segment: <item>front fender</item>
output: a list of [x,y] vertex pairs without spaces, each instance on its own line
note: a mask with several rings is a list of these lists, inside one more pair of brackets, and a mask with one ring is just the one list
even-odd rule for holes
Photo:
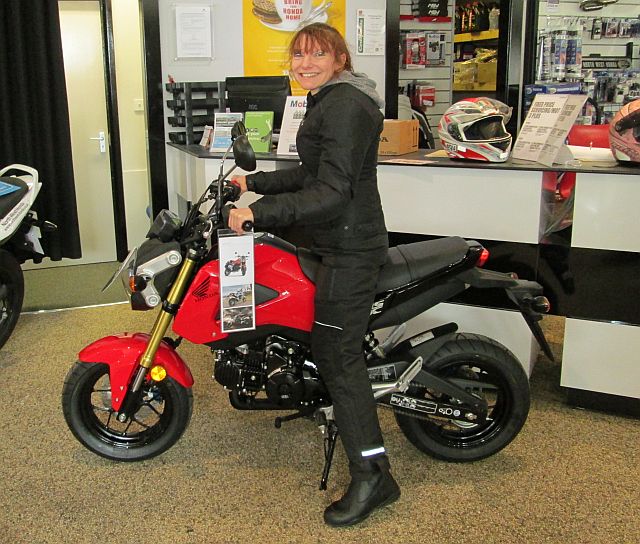
[[[103,363],[109,366],[110,381],[112,393],[112,406],[115,411],[119,410],[130,382],[149,340],[150,335],[145,333],[123,333],[102,338],[85,347],[79,354],[79,361],[86,363]],[[185,387],[191,387],[194,382],[192,375],[187,365],[171,346],[161,341],[153,363],[164,367],[169,376]]]

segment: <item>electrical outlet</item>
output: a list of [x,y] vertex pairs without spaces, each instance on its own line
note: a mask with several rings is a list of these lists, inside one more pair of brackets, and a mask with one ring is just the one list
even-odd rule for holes
[[142,98],[136,98],[138,99],[134,99],[134,111],[144,111],[144,102]]

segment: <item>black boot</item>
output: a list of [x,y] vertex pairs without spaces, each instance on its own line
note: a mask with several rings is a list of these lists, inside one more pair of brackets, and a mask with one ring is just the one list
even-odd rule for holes
[[353,479],[343,497],[326,508],[324,515],[325,522],[329,525],[335,527],[354,525],[367,518],[375,509],[392,503],[400,497],[400,491],[399,487],[388,470],[383,470],[373,473],[365,479]]

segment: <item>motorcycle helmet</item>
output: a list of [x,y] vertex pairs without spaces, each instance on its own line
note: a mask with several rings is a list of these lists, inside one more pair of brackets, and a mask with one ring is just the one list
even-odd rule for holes
[[448,108],[441,118],[438,129],[442,145],[450,158],[495,162],[503,162],[508,159],[512,144],[512,137],[505,128],[505,123],[511,118],[511,108],[505,104],[497,100],[485,97],[467,98],[454,104]]
[[640,163],[640,99],[637,99],[623,106],[611,121],[609,131],[609,138],[610,146],[614,155],[618,161],[624,161]]

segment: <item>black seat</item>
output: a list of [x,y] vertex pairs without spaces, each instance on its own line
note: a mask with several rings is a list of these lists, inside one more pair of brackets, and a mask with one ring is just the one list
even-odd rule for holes
[[315,280],[318,268],[322,258],[305,248],[299,247],[296,251],[299,263],[304,274],[315,284]]
[[449,237],[440,239],[396,246],[389,249],[387,261],[381,270],[377,287],[378,293],[394,289],[445,270],[464,259],[469,249],[469,244],[463,239],[459,237]]

